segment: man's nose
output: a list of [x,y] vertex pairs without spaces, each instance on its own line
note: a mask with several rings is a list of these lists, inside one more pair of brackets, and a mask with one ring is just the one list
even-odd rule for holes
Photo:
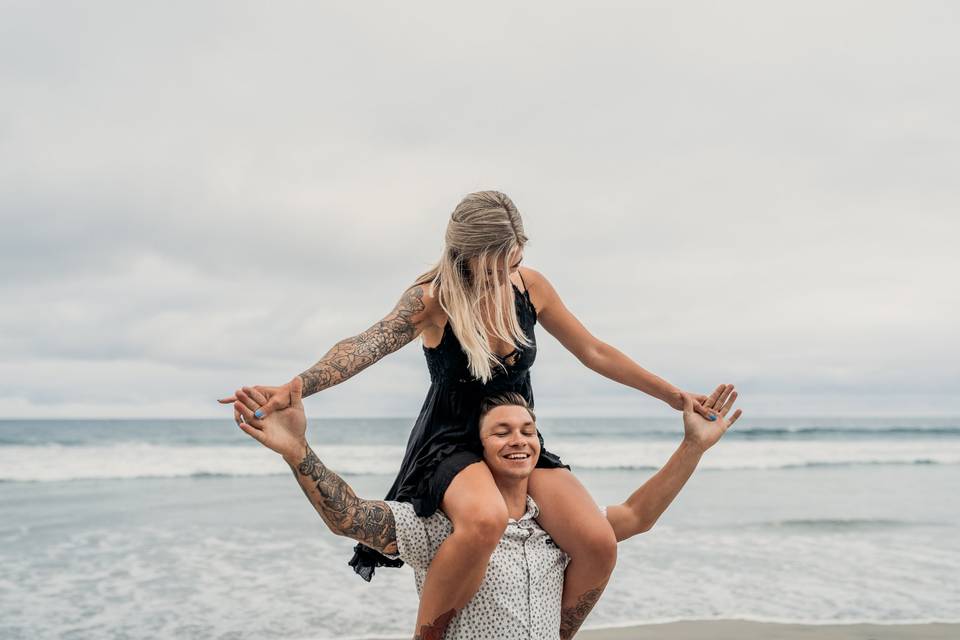
[[521,448],[525,445],[525,441],[521,434],[515,433],[508,439],[508,446],[517,448]]

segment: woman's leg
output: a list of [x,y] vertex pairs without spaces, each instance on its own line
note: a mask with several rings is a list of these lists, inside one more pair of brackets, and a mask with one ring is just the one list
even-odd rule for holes
[[453,532],[440,546],[429,567],[421,593],[414,637],[433,637],[428,631],[444,628],[454,614],[465,606],[477,591],[485,575],[490,556],[500,541],[508,521],[507,507],[486,464],[480,461],[469,465],[456,475],[445,492],[441,508],[453,524]]
[[538,523],[571,558],[565,572],[561,608],[561,624],[560,637],[565,640],[572,638],[601,595],[615,566],[617,554],[617,541],[611,525],[599,510],[590,494],[569,470],[561,468],[536,468],[530,477],[528,491],[540,509]]

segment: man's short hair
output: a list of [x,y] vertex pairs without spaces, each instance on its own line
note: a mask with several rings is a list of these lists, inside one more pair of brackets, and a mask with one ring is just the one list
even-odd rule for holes
[[481,400],[480,411],[478,422],[478,428],[481,425],[486,414],[495,408],[501,406],[520,406],[526,409],[530,415],[532,421],[536,423],[536,416],[523,395],[518,392],[508,391],[490,395],[485,397]]

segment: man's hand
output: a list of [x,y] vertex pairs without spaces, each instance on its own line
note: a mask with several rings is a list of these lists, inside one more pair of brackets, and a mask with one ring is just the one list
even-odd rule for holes
[[273,412],[262,419],[257,419],[254,412],[267,402],[267,398],[255,388],[244,388],[236,392],[237,399],[234,403],[235,413],[239,415],[238,426],[249,435],[268,448],[282,455],[286,459],[301,461],[306,450],[306,418],[302,401],[302,381],[298,375],[283,387],[289,387],[289,402],[286,408]]
[[[226,398],[218,399],[220,404],[231,404],[240,401],[239,395],[242,391],[249,397],[254,397],[260,406],[251,408],[255,413],[259,411],[259,417],[263,417],[291,406],[292,398],[292,382],[278,386],[264,386],[244,387],[240,390],[235,391],[234,395]],[[240,414],[235,410],[235,420],[239,422]]]
[[695,394],[680,390],[677,390],[676,394],[671,399],[670,406],[676,410],[683,411],[685,399],[688,397],[693,400],[693,408],[694,412],[699,414],[710,420],[713,415],[715,418],[715,412],[708,408],[704,404],[708,398],[705,394]]
[[708,449],[717,442],[731,425],[743,414],[739,408],[728,420],[726,416],[738,395],[733,386],[724,384],[719,386],[703,404],[706,409],[717,416],[716,421],[710,421],[695,412],[694,398],[687,394],[683,394],[683,418],[685,435],[683,440],[702,452]]

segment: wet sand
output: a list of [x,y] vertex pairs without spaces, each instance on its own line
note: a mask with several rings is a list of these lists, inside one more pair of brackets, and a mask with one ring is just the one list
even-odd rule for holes
[[858,624],[838,625],[814,625],[762,623],[734,620],[719,620],[715,621],[690,621],[581,631],[576,637],[585,640],[747,640],[891,640],[897,639],[936,640],[952,640],[960,637],[960,624],[945,624],[939,623],[895,625]]

